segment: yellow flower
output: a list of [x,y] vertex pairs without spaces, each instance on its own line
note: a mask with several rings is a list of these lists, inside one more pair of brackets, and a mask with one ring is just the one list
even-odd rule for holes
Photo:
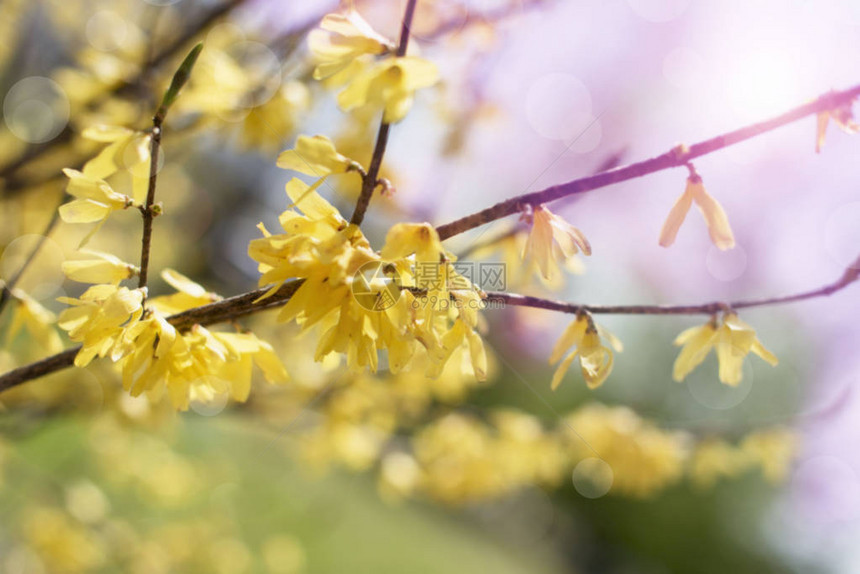
[[165,315],[170,315],[218,301],[223,298],[219,295],[208,291],[203,287],[181,274],[171,269],[164,269],[161,274],[162,279],[178,292],[170,295],[156,297],[149,300],[149,305]]
[[673,343],[683,347],[674,365],[672,378],[680,382],[705,359],[711,350],[715,348],[719,363],[719,380],[729,386],[737,386],[742,380],[744,358],[751,352],[757,355],[773,366],[778,363],[777,358],[760,343],[752,327],[740,320],[735,313],[725,313],[721,325],[717,326],[716,318],[702,326],[690,328],[682,332]]
[[67,261],[62,263],[62,269],[65,275],[71,280],[84,283],[117,285],[122,281],[135,275],[138,271],[134,265],[129,264],[110,254],[88,250],[81,250],[85,254],[95,256],[95,259]]
[[56,321],[56,316],[21,290],[13,289],[12,296],[19,302],[16,306],[8,328],[6,336],[7,344],[17,335],[21,328],[25,327],[34,340],[48,352],[57,352],[62,349],[62,343],[54,325]]
[[711,240],[715,246],[722,250],[732,249],[736,243],[726,215],[721,205],[710,195],[706,191],[700,176],[694,174],[688,177],[685,190],[673,206],[661,230],[659,244],[664,247],[668,247],[672,245],[681,226],[684,221],[691,206],[695,202],[706,222]]
[[607,331],[596,327],[591,317],[586,313],[580,313],[574,322],[570,324],[556,343],[549,359],[550,365],[560,361],[569,350],[574,349],[558,366],[552,380],[551,387],[554,391],[558,386],[575,358],[579,357],[582,374],[589,388],[593,389],[601,386],[611,372],[614,360],[614,355],[612,349],[603,345],[600,338],[601,334],[608,340],[610,346],[619,352],[623,349],[620,341]]
[[97,142],[109,144],[95,157],[87,162],[83,168],[83,174],[94,179],[105,179],[120,171],[128,171],[132,177],[132,195],[137,203],[141,203],[145,200],[148,184],[150,164],[150,154],[151,134],[117,126],[97,125],[85,129],[81,135],[85,138]]
[[[543,276],[535,257],[529,257],[523,262],[523,256],[529,233],[524,229],[513,229],[503,234],[496,240],[469,251],[468,255],[470,259],[481,260],[501,261],[507,270],[521,268],[522,272],[511,274],[507,277],[508,287],[518,291],[528,291],[535,287],[543,287],[551,291],[559,291],[564,285],[564,274],[553,273],[549,278]],[[578,275],[584,273],[585,266],[581,257],[576,255],[562,259],[561,268],[569,273]],[[550,268],[555,262],[549,261]]]
[[416,90],[431,86],[438,81],[438,71],[433,63],[417,57],[408,56],[387,59],[358,74],[338,96],[338,103],[345,112],[366,105],[380,107],[384,110],[383,119],[386,123],[396,123],[402,120],[410,110]]
[[277,166],[283,169],[288,169],[320,178],[333,174],[348,172],[356,162],[338,153],[330,139],[324,136],[319,135],[311,137],[302,135],[297,138],[295,148],[282,152],[277,159]]
[[122,355],[126,351],[116,345],[122,342],[125,329],[136,322],[141,316],[143,311],[142,304],[144,291],[139,289],[132,290],[112,285],[95,285],[83,293],[79,299],[61,297],[57,300],[73,306],[62,311],[58,319],[58,325],[69,333],[69,337],[76,342],[80,342],[82,346],[75,359],[75,366],[82,367],[90,363],[95,356],[104,357],[109,353]]
[[314,78],[318,80],[328,78],[347,69],[357,57],[365,55],[380,55],[394,50],[393,43],[376,32],[355,10],[350,8],[346,14],[329,14],[324,17],[318,29],[311,32],[308,39],[311,51],[318,62],[313,74]]
[[817,118],[816,154],[820,152],[825,142],[828,125],[831,120],[847,134],[854,134],[860,132],[860,126],[854,120],[852,108],[852,102],[848,101],[842,106],[832,110],[828,110],[818,113]]
[[289,381],[289,376],[283,364],[275,352],[271,344],[257,337],[252,333],[213,333],[214,337],[225,346],[228,352],[227,361],[216,373],[219,378],[230,382],[230,394],[233,399],[240,402],[247,400],[250,392],[253,364],[258,366],[269,383],[281,383]]
[[66,191],[76,199],[59,207],[61,217],[68,223],[89,223],[102,221],[113,211],[124,209],[135,205],[134,201],[126,195],[115,192],[107,182],[99,178],[92,177],[73,169],[63,169],[64,174],[70,179]]
[[532,224],[523,252],[523,258],[528,261],[536,263],[544,279],[551,280],[558,270],[558,261],[566,261],[581,251],[586,255],[592,254],[590,244],[581,231],[553,213],[543,205],[536,206],[531,214]]

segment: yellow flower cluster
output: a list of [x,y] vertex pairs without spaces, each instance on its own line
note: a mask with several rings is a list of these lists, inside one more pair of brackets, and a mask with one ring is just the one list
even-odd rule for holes
[[123,387],[136,397],[145,391],[155,400],[166,391],[174,408],[187,411],[190,400],[209,401],[216,395],[228,394],[236,401],[246,401],[250,388],[253,365],[257,365],[269,382],[284,382],[289,377],[270,344],[249,333],[214,333],[197,324],[187,333],[179,333],[166,319],[165,313],[180,312],[218,299],[216,295],[208,293],[199,285],[172,270],[165,270],[162,277],[177,290],[176,294],[151,299],[145,314],[143,306],[145,291],[108,284],[90,286],[79,299],[64,297],[58,300],[71,305],[59,315],[58,325],[68,332],[71,339],[82,345],[74,361],[77,367],[87,366],[95,357],[108,357],[122,368]]
[[[379,483],[382,494],[395,498],[422,496],[455,505],[496,498],[530,486],[556,488],[566,481],[573,469],[584,470],[584,477],[608,485],[609,494],[639,498],[652,497],[689,477],[698,486],[708,486],[721,479],[732,478],[754,467],[760,467],[768,480],[775,482],[784,478],[795,451],[795,439],[791,433],[780,428],[758,430],[748,435],[736,445],[714,438],[697,439],[689,432],[663,429],[626,407],[614,407],[593,403],[582,406],[568,415],[554,428],[547,428],[536,418],[521,412],[506,410],[491,412],[486,421],[465,414],[450,414],[429,423],[412,438],[411,451],[400,449],[389,452],[379,462]],[[595,458],[605,464],[598,465],[578,464]]]
[[613,476],[611,492],[638,497],[647,497],[677,482],[683,477],[689,452],[690,437],[682,432],[664,431],[651,422],[643,419],[628,407],[611,407],[591,403],[565,418],[572,446],[583,457],[598,457],[607,463],[612,470]]
[[690,476],[694,483],[701,487],[709,487],[722,478],[734,478],[756,467],[760,468],[765,479],[773,483],[779,483],[786,478],[797,447],[796,436],[790,431],[781,427],[756,431],[744,437],[738,445],[733,445],[722,439],[716,438],[709,438],[702,441],[695,447],[690,465]]
[[[309,36],[310,49],[318,63],[314,71],[314,77],[334,85],[347,85],[338,96],[338,103],[345,112],[366,106],[383,110],[383,121],[387,123],[397,123],[405,117],[411,108],[415,91],[435,85],[439,78],[436,66],[431,62],[415,56],[397,56],[392,42],[376,32],[351,6],[345,14],[329,14],[323,20],[319,29],[313,31]],[[374,60],[380,56],[385,57],[380,61]]]
[[264,237],[251,241],[248,254],[259,264],[261,286],[272,286],[267,296],[273,294],[288,279],[301,279],[303,283],[280,312],[281,321],[295,320],[305,331],[318,325],[322,332],[315,354],[318,361],[335,352],[345,354],[350,367],[377,370],[379,352],[387,351],[389,367],[394,374],[407,367],[418,349],[423,349],[431,359],[429,375],[438,376],[455,351],[464,346],[469,349],[473,370],[478,378],[485,378],[486,360],[481,338],[476,332],[482,293],[451,267],[455,257],[444,249],[435,230],[428,224],[400,223],[391,228],[380,252],[374,251],[360,229],[343,218],[337,209],[315,191],[328,175],[349,171],[355,163],[337,152],[329,140],[318,136],[314,138],[299,137],[296,148],[283,153],[278,160],[280,166],[321,177],[312,187],[294,178],[285,187],[293,206],[278,218],[284,233],[273,235],[260,224]]
[[[557,485],[570,463],[559,438],[545,433],[539,421],[534,416],[508,411],[495,413],[491,426],[467,415],[451,414],[425,427],[413,440],[415,473],[411,471],[404,454],[383,461],[381,478],[383,485],[405,494],[410,490],[420,490],[429,497],[450,504],[462,504],[468,502],[494,498],[530,485]],[[407,489],[407,473],[413,475],[416,481]]]

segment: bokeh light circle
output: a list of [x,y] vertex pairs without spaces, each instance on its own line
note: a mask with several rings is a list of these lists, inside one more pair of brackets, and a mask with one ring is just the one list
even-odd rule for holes
[[748,355],[743,364],[743,376],[741,382],[735,386],[727,385],[719,380],[715,364],[709,369],[707,364],[699,367],[684,380],[690,395],[701,405],[714,410],[725,410],[733,408],[741,404],[748,396],[752,389],[754,378],[754,371],[750,361],[758,358],[752,359]]
[[609,464],[602,459],[595,457],[589,457],[580,461],[573,470],[572,477],[572,481],[575,488],[580,495],[587,498],[594,499],[605,496],[611,489],[614,479],[614,474]]
[[48,78],[37,76],[32,76],[16,82],[7,93],[3,102],[3,110],[4,120],[10,132],[23,141],[34,144],[47,142],[58,136],[68,124],[70,113],[69,99],[59,84]]
[[748,260],[746,252],[741,246],[736,245],[733,249],[725,250],[721,250],[715,246],[711,246],[706,256],[706,267],[711,276],[720,281],[727,282],[733,281],[741,277],[745,272],[748,266]]
[[701,89],[705,83],[707,68],[705,59],[695,50],[685,47],[678,47],[667,54],[663,61],[663,76],[670,84],[677,88],[691,91]]
[[87,39],[91,46],[98,50],[106,52],[111,52],[120,48],[125,44],[129,30],[129,24],[124,18],[115,12],[108,10],[100,10],[91,16],[87,22],[86,27],[86,33]]
[[197,395],[192,398],[190,402],[190,409],[200,416],[210,417],[215,416],[224,411],[228,404],[229,399],[227,391],[228,383],[219,379],[210,376],[206,381],[192,384],[192,387],[199,389]]
[[570,142],[581,136],[586,136],[586,130],[594,128],[594,118],[592,114],[592,99],[589,91],[585,84],[573,75],[562,73],[551,73],[538,78],[529,88],[526,98],[526,117],[531,127],[541,136],[548,139]]

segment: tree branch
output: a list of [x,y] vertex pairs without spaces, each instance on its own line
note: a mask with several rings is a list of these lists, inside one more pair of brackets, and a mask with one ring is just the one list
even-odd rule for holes
[[584,311],[593,314],[669,315],[692,315],[701,314],[710,315],[725,311],[792,303],[831,295],[844,289],[858,280],[860,276],[860,256],[837,281],[816,289],[786,296],[728,302],[711,302],[693,305],[626,305],[612,306],[579,304],[556,301],[523,295],[499,292],[487,292],[485,301],[515,306],[522,306],[574,314]]
[[[373,194],[379,182],[378,177],[389,138],[390,124],[382,119],[373,153],[368,171],[362,180],[362,187],[350,223],[357,225],[361,224]],[[418,0],[408,0],[402,23],[399,42],[396,52],[397,57],[405,56],[408,46],[410,31],[415,10]]]
[[51,219],[32,251],[16,274],[3,286],[0,292],[0,314],[12,296],[12,291],[20,280],[23,275],[38,255],[41,249],[48,237],[53,231],[59,221],[59,211],[55,210]]
[[[732,302],[713,302],[696,305],[676,306],[650,305],[608,306],[596,305],[585,305],[555,301],[523,295],[495,292],[486,293],[486,302],[499,302],[508,305],[530,307],[572,314],[584,311],[595,314],[677,315],[712,314],[724,311],[791,303],[831,295],[858,281],[860,277],[860,256],[837,281],[817,289],[786,296],[753,300],[743,300]],[[256,301],[270,289],[263,288],[172,315],[166,319],[181,332],[188,331],[195,325],[207,326],[230,321],[280,306],[289,300],[302,284],[303,280],[294,280],[283,284],[275,294],[262,301]],[[0,392],[4,391],[29,381],[73,366],[75,356],[81,347],[76,347],[36,362],[20,367],[0,376]]]
[[519,213],[526,206],[548,203],[575,194],[602,188],[617,183],[645,176],[659,171],[682,166],[695,159],[771,131],[814,114],[835,109],[850,103],[860,95],[860,84],[846,90],[829,92],[812,101],[775,117],[694,144],[684,151],[675,148],[663,154],[653,158],[547,188],[543,190],[514,197],[436,228],[441,239],[445,239],[513,214]]
[[[283,305],[296,291],[303,281],[295,280],[283,284],[276,293],[263,301],[255,303],[261,296],[268,292],[269,288],[260,289],[172,315],[166,319],[181,332],[189,331],[195,324],[204,326],[231,321],[255,313]],[[19,367],[0,376],[0,393],[24,383],[73,366],[75,357],[81,346],[77,346],[36,362]]]

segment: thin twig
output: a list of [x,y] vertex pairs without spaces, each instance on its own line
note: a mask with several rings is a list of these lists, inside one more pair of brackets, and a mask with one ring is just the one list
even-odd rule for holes
[[584,311],[593,314],[669,315],[694,315],[698,314],[711,315],[722,312],[750,308],[792,303],[830,295],[842,290],[857,281],[860,276],[860,257],[850,266],[837,281],[816,289],[786,296],[758,299],[727,302],[711,302],[693,305],[622,305],[614,306],[579,304],[556,301],[524,295],[499,292],[487,292],[486,302],[535,308],[574,314]]
[[163,117],[158,114],[153,118],[153,127],[151,135],[149,181],[146,202],[142,209],[143,223],[143,229],[141,246],[140,269],[138,287],[142,289],[147,286],[148,272],[151,248],[152,226],[155,215],[154,207],[158,168],[158,158],[160,151]]
[[[361,224],[373,194],[379,183],[379,173],[389,138],[390,124],[385,121],[383,116],[380,126],[369,168],[362,181],[362,187],[350,223],[357,225]],[[417,0],[408,0],[402,23],[399,42],[396,52],[397,57],[405,56],[408,46],[409,38]]]
[[579,193],[590,191],[671,168],[684,166],[692,160],[771,131],[814,114],[835,109],[850,103],[860,95],[860,84],[846,90],[829,92],[808,103],[795,108],[776,117],[735,130],[692,145],[682,151],[677,147],[657,157],[551,187],[543,190],[514,197],[477,212],[437,227],[440,238],[445,239],[513,214],[519,213],[524,208],[550,202]]

